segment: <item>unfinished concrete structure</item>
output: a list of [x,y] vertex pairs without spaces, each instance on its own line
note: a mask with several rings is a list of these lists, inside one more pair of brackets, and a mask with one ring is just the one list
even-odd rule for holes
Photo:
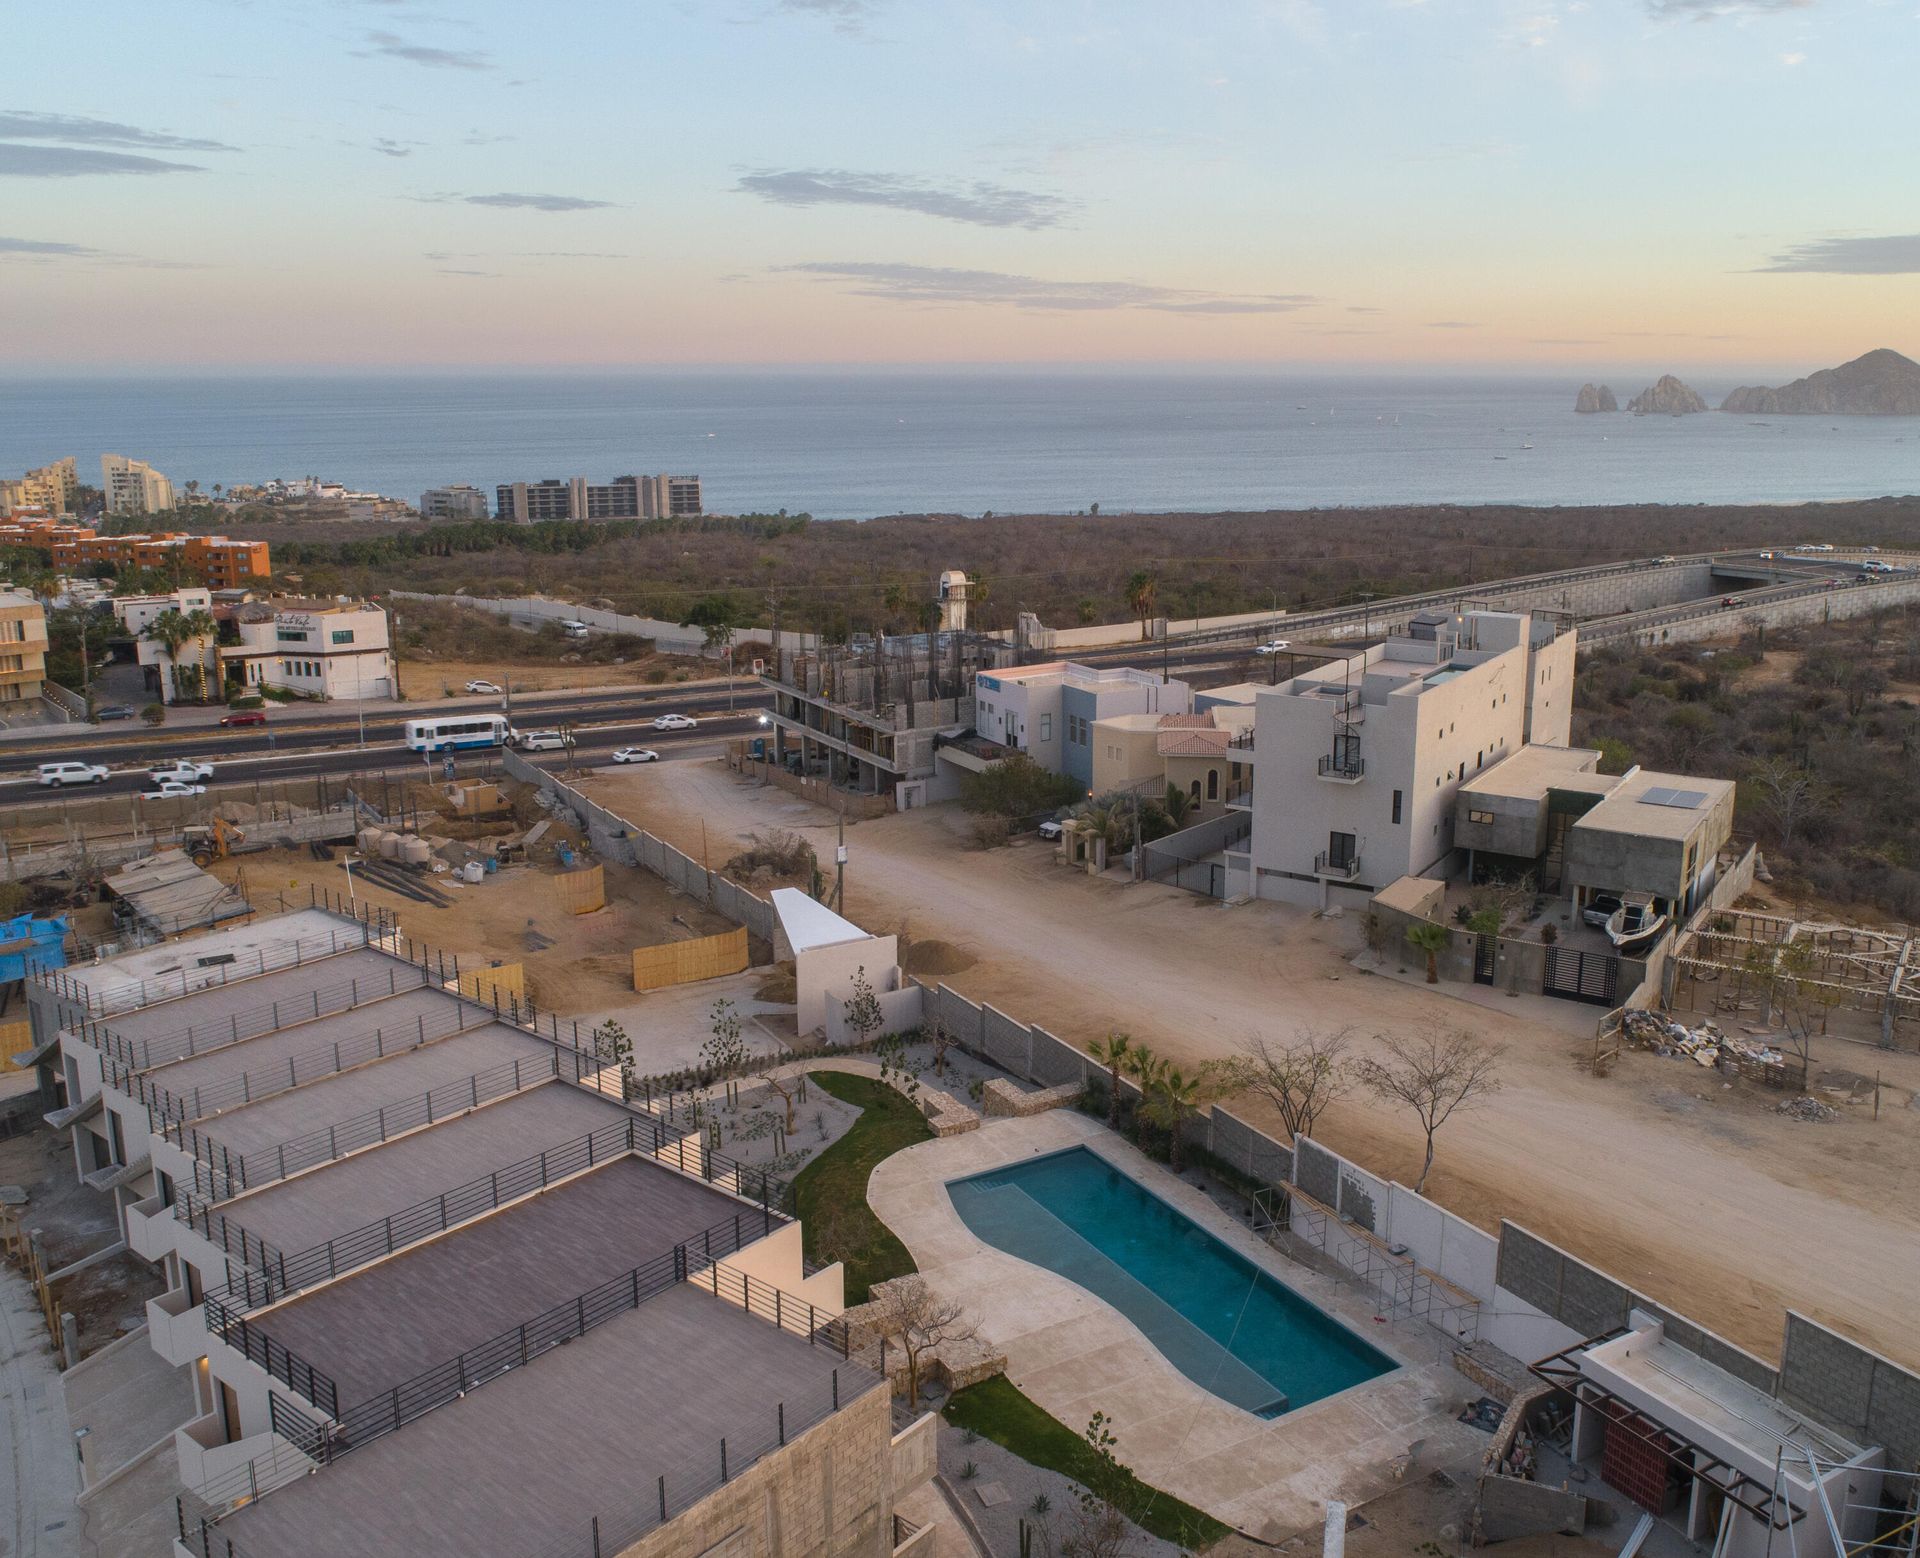
[[35,1041],[58,1050],[63,1107],[50,1118],[73,1133],[77,1172],[115,1200],[127,1248],[164,1269],[169,1289],[147,1306],[151,1348],[192,1379],[197,1413],[173,1435],[181,1485],[176,1552],[250,1555],[636,1553],[811,1551],[882,1556],[897,1548],[894,1496],[931,1473],[930,1419],[894,1436],[880,1358],[841,1322],[841,1268],[806,1266],[784,1183],[623,1102],[617,1072],[565,1022],[460,996],[458,964],[400,936],[383,920],[316,909],[34,979],[28,992]]

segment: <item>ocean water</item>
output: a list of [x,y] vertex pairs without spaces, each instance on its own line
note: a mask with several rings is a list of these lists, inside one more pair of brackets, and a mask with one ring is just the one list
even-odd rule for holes
[[[1632,502],[1782,503],[1920,493],[1920,418],[1585,415],[1571,412],[1578,383],[1563,378],[1297,378],[1243,374],[704,371],[700,372],[9,380],[0,383],[0,474],[73,453],[95,482],[103,450],[146,458],[176,480],[226,485],[310,474],[412,501],[429,486],[585,475],[597,481],[632,472],[699,473],[714,512],[805,511],[829,519],[907,512],[1030,512],[1206,510],[1456,501],[1577,505]],[[1732,384],[1699,380],[1695,386],[1714,404]],[[1615,383],[1622,400],[1640,385]]]

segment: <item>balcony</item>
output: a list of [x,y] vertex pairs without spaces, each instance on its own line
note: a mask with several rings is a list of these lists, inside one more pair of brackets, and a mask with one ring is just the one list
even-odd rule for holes
[[1336,858],[1325,850],[1315,856],[1315,875],[1350,880],[1358,875],[1360,868],[1360,857],[1356,854],[1350,857]]
[[1345,755],[1337,753],[1319,758],[1317,769],[1318,777],[1331,782],[1351,784],[1360,782],[1364,776],[1364,760],[1357,755]]
[[128,1247],[136,1254],[149,1261],[158,1261],[176,1248],[173,1227],[175,1220],[171,1207],[163,1205],[161,1196],[157,1193],[142,1200],[129,1204],[124,1211]]
[[191,1301],[183,1285],[148,1301],[146,1308],[150,1341],[155,1351],[171,1365],[180,1366],[203,1356],[207,1352],[208,1335],[201,1306]]

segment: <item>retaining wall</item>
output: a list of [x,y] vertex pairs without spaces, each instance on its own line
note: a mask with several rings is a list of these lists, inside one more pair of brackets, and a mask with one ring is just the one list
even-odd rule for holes
[[[708,654],[704,629],[651,618],[629,615],[541,597],[500,598],[444,595],[390,590],[391,598],[460,606],[531,623],[572,620],[583,621],[591,628],[649,638],[662,653]],[[817,635],[781,631],[780,646],[790,649],[811,649],[818,645]],[[745,628],[734,630],[733,642],[769,642],[774,637],[770,630]]]
[[1904,577],[1880,583],[1842,586],[1771,601],[1751,603],[1724,610],[1714,609],[1698,614],[1677,614],[1675,620],[1581,624],[1582,647],[1632,642],[1649,647],[1733,636],[1758,623],[1772,628],[1798,626],[1863,616],[1880,607],[1920,603],[1920,578]]
[[647,869],[680,890],[706,903],[716,912],[743,928],[772,953],[777,921],[771,903],[695,861],[672,846],[623,819],[548,772],[533,766],[512,749],[501,749],[501,759],[508,778],[540,787],[567,811],[601,858]]
[[632,980],[635,991],[647,991],[682,983],[695,982],[744,972],[749,966],[748,931],[742,926],[731,931],[632,950]]

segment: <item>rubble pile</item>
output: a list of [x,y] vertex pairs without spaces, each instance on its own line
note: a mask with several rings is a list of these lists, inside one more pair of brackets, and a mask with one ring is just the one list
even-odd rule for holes
[[1757,1040],[1727,1034],[1710,1019],[1693,1029],[1652,1011],[1629,1009],[1622,1014],[1622,1030],[1627,1039],[1662,1056],[1688,1058],[1709,1069],[1724,1063],[1729,1070],[1753,1066],[1780,1069],[1783,1075],[1788,1060],[1783,1051]]
[[1810,1122],[1827,1122],[1839,1117],[1839,1110],[1810,1096],[1800,1095],[1782,1101],[1775,1106],[1775,1112],[1794,1119]]

